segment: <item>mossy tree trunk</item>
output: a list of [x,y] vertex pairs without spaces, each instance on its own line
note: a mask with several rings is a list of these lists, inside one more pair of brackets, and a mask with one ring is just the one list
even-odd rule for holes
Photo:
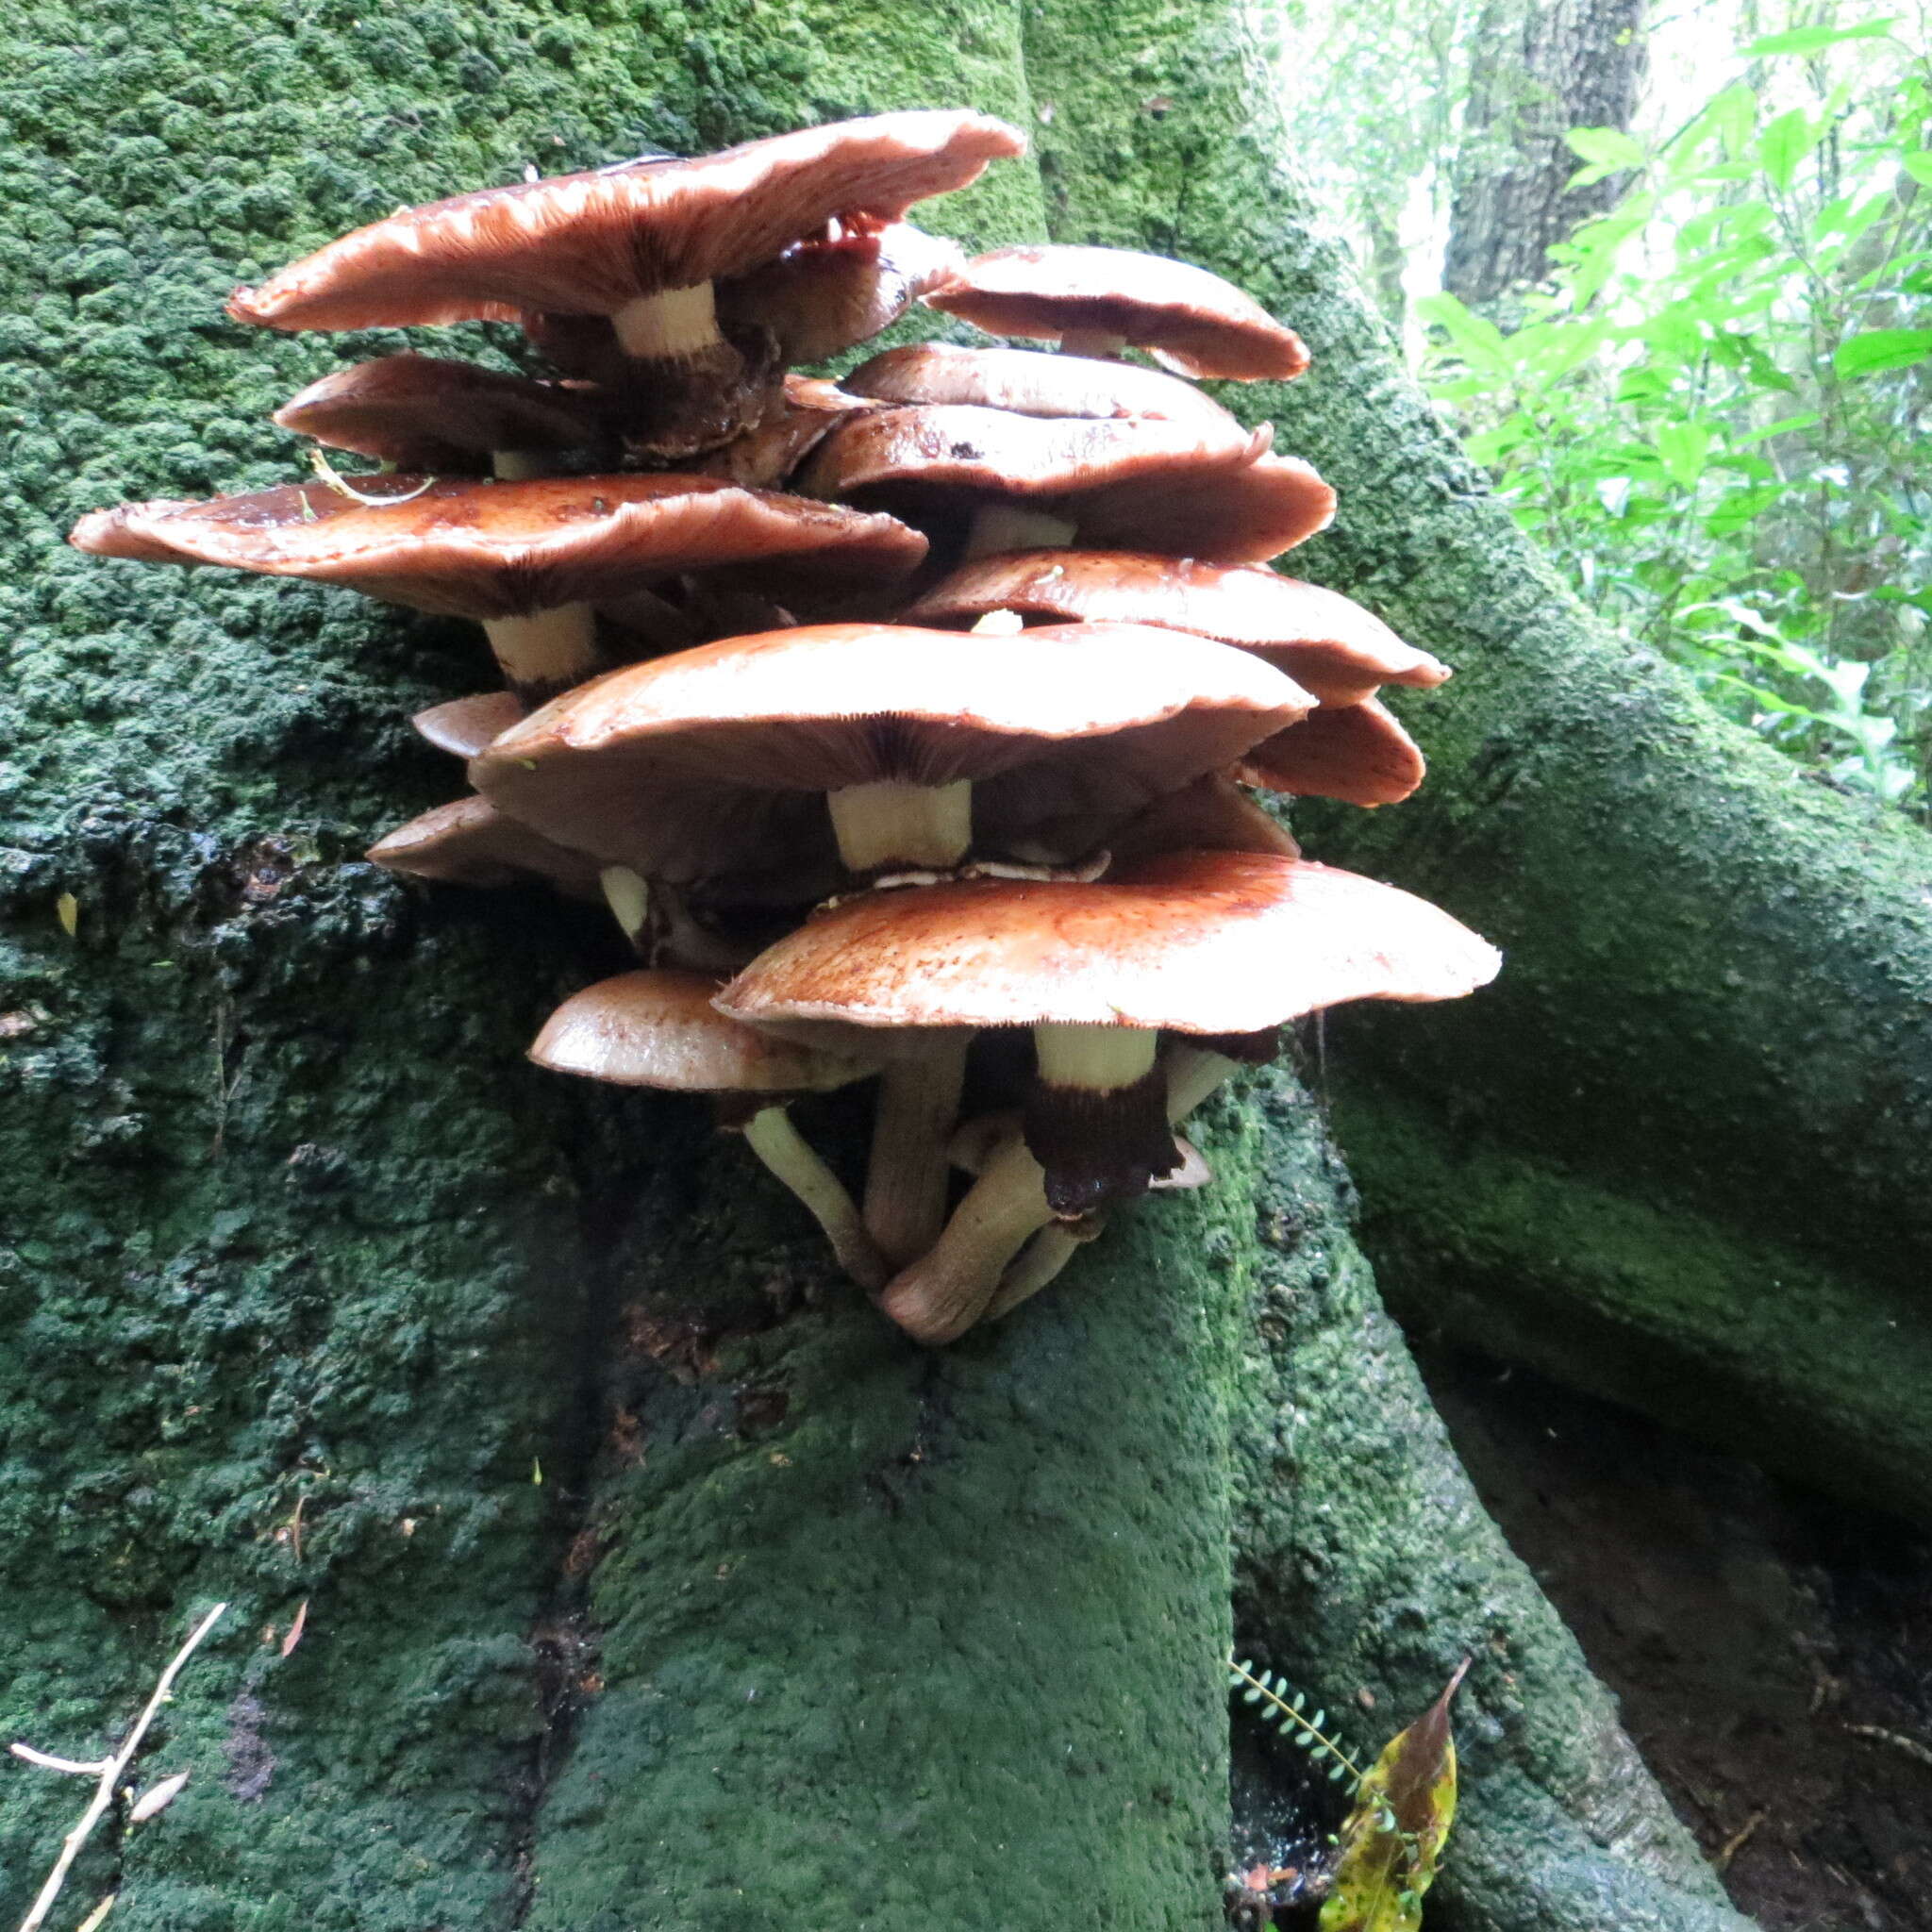
[[[1634,675],[1673,738],[1663,774],[1776,793],[1774,768],[1701,726],[1669,681],[1619,669],[1482,505],[1413,405],[1277,175],[1278,140],[1239,91],[1249,50],[1219,9],[666,6],[637,17],[605,6],[92,5],[41,8],[3,51],[6,497],[6,1113],[0,1117],[0,1729],[82,1757],[126,1721],[192,1611],[220,1596],[235,1606],[158,1731],[151,1765],[197,1774],[158,1824],[102,1831],[72,1882],[66,1924],[113,1890],[118,1927],[854,1926],[1210,1926],[1226,1806],[1222,1691],[1234,1546],[1245,1629],[1306,1678],[1377,1682],[1395,1711],[1473,1646],[1464,1921],[1495,1928],[1581,1924],[1566,1899],[1631,1899],[1629,1924],[1715,1925],[1722,1911],[1558,1626],[1468,1496],[1346,1239],[1347,1186],[1298,1107],[1218,1117],[1219,1191],[1144,1213],[1024,1317],[941,1357],[904,1346],[827,1278],[792,1210],[677,1104],[604,1095],[526,1069],[520,1049],[559,994],[617,962],[596,924],[534,898],[409,895],[357,858],[373,835],[453,791],[455,771],[409,739],[407,712],[482,681],[474,638],[309,589],[91,563],[60,546],[75,514],[119,497],[258,487],[291,471],[267,410],[338,358],[403,345],[254,336],[220,319],[226,289],[395,204],[661,144],[689,149],[883,106],[971,102],[1049,136],[1040,171],[1014,166],[941,216],[974,242],[1086,231],[1208,259],[1307,325],[1334,376],[1282,413],[1360,506],[1327,566],[1464,659],[1471,700],[1442,712],[1448,801],[1379,866],[1507,925],[1530,958],[1528,1008],[1560,1042],[1582,1032],[1574,910],[1444,858],[1543,836],[1491,794],[1498,774],[1589,824],[1621,770],[1569,708],[1571,769],[1541,738],[1541,685],[1471,558],[1496,553],[1502,589],[1603,687]],[[0,1776],[0,1913],[20,1914],[85,1793],[19,1765]],[[1387,1064],[1416,1094],[1472,1036],[1415,1013],[1418,1045]],[[1606,859],[1605,928],[1625,934],[1656,907]],[[1785,1075],[1724,1030],[1739,1089]],[[1830,803],[1813,812],[1821,854],[1856,836]],[[1815,936],[1802,907],[1762,956]],[[1737,836],[1682,866],[1721,877]],[[1883,1191],[1885,1147],[1847,1183]],[[1792,1131],[1830,1134],[1829,1094]]]
[[[1594,624],[1510,523],[1391,355],[1388,334],[1282,158],[1291,152],[1239,20],[1224,10],[1063,1],[1039,14],[1027,46],[1032,92],[1055,111],[1040,134],[1051,220],[1059,238],[1166,247],[1243,281],[1310,340],[1317,374],[1297,386],[1231,391],[1229,404],[1277,422],[1277,446],[1307,455],[1337,486],[1342,506],[1331,530],[1294,553],[1294,570],[1348,591],[1458,669],[1441,691],[1394,697],[1432,759],[1428,784],[1397,810],[1298,809],[1296,829],[1320,856],[1424,891],[1506,948],[1506,971],[1484,995],[1429,1015],[1344,1008],[1324,1029],[1341,1138],[1364,1192],[1368,1246],[1400,1307],[1817,1482],[1923,1518],[1932,1488],[1932,1193],[1922,1185],[1932,1129],[1932,841],[1899,815],[1843,796],[1709,711],[1675,670]],[[1145,48],[1126,87],[1083,57],[1104,17],[1123,46]]]

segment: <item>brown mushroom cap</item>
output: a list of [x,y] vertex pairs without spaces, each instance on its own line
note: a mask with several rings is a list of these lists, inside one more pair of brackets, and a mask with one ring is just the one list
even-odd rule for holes
[[1062,626],[1003,637],[846,623],[726,641],[620,670],[558,698],[495,741],[471,766],[472,781],[504,808],[551,835],[651,872],[714,869],[766,850],[772,840],[825,824],[824,791],[893,780],[932,787],[974,780],[974,820],[984,829],[1064,810],[1124,815],[1276,733],[1309,708],[1307,695],[1259,659],[1208,641],[1139,626]]
[[724,328],[758,326],[772,333],[785,362],[818,361],[872,338],[896,320],[917,296],[953,273],[964,260],[958,244],[902,222],[883,223],[862,218],[833,221],[824,231],[793,243],[774,260],[719,284],[716,293],[718,318]]
[[841,387],[852,394],[903,404],[982,406],[1040,417],[1144,418],[1212,425],[1224,431],[1234,420],[1219,404],[1185,381],[1137,365],[1012,348],[974,348],[941,342],[926,342],[886,350],[843,377]]
[[942,625],[969,623],[991,610],[1008,609],[1045,622],[1101,620],[1158,625],[1256,651],[1331,706],[1359,703],[1384,682],[1426,688],[1441,684],[1451,674],[1440,660],[1407,644],[1374,614],[1337,592],[1255,566],[1224,566],[1142,553],[1057,549],[1002,554],[970,560],[920,598],[904,613],[908,623]]
[[419,472],[477,469],[493,451],[557,450],[592,447],[608,435],[608,414],[592,394],[452,360],[406,353],[352,365],[311,383],[275,413],[277,425],[333,447],[349,449]]
[[143,560],[213,564],[340,584],[379,598],[442,614],[491,620],[613,596],[653,577],[724,563],[771,563],[813,575],[870,577],[904,575],[924,555],[924,539],[891,519],[788,496],[741,490],[716,478],[681,475],[629,475],[495,483],[383,475],[359,480],[358,492],[384,500],[368,504],[321,485],[292,486],[202,503],[165,500],[126,505],[83,517],[69,541],[86,552]]
[[498,810],[485,799],[472,795],[430,810],[385,836],[365,856],[384,869],[439,882],[491,888],[531,876],[547,880],[573,896],[600,897],[599,862],[585,853],[561,846]]
[[687,160],[655,159],[489,189],[402,211],[332,242],[256,288],[238,289],[227,307],[235,320],[286,329],[397,326],[518,317],[524,311],[611,314],[640,297],[742,274],[848,214],[891,222],[922,198],[967,186],[995,158],[1022,154],[1024,138],[1002,122],[969,111],[914,109],[802,130]]
[[1360,999],[1431,1001],[1461,996],[1494,977],[1501,956],[1445,912],[1398,889],[1313,862],[1252,853],[1180,853],[1141,861],[1097,885],[991,880],[859,894],[818,915],[761,955],[718,995],[720,1010],[760,1025],[837,1023],[842,1027],[1006,1027],[1044,1024],[1172,1030],[1194,1035],[1257,1031],[1341,1002]]
[[1341,708],[1324,707],[1243,757],[1239,774],[1249,782],[1270,790],[1331,798],[1366,807],[1400,803],[1422,784],[1426,769],[1423,754],[1404,727],[1377,699]]
[[1150,805],[1141,814],[1106,834],[1116,870],[1142,858],[1180,851],[1233,851],[1297,858],[1301,849],[1291,833],[1224,774],[1212,773]]
[[1246,465],[1220,471],[1202,470],[1163,479],[1156,486],[1135,481],[1109,486],[1080,496],[1064,512],[1075,522],[1080,542],[1096,547],[1153,551],[1221,564],[1264,563],[1324,529],[1335,514],[1336,494],[1309,464],[1297,458],[1268,454]]
[[546,1023],[528,1055],[539,1066],[620,1084],[685,1091],[782,1093],[828,1091],[877,1071],[865,1058],[801,1046],[742,1024],[719,1013],[710,1003],[722,983],[712,976],[658,968],[628,972],[587,988],[564,1002]]
[[526,708],[512,691],[499,691],[448,701],[414,714],[409,722],[419,734],[434,747],[468,760],[483,749],[492,739],[526,715]]
[[1268,432],[1250,432],[1229,416],[1224,422],[1025,416],[995,408],[959,405],[926,405],[890,408],[855,416],[834,427],[803,472],[797,486],[808,494],[844,501],[915,504],[960,491],[1035,502],[1072,499],[1077,507],[1108,486],[1158,484],[1205,470],[1220,474],[1253,461]]
[[1291,378],[1304,373],[1309,359],[1304,343],[1241,291],[1208,271],[1160,257],[1098,247],[1052,244],[1006,247],[976,258],[924,297],[928,305],[998,335],[1057,339],[1071,331],[1121,337],[1183,375],[1249,380]]
[[879,405],[851,394],[830,381],[788,373],[784,379],[782,397],[773,399],[758,425],[690,465],[695,473],[719,476],[745,488],[771,489],[780,487],[843,418],[877,408]]

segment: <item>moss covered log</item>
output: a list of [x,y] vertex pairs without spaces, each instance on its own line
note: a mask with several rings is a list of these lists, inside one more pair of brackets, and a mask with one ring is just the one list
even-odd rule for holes
[[746,1191],[713,1160],[661,1164],[626,1245],[646,1258],[611,1374],[617,1428],[600,1458],[589,1603],[607,1689],[583,1713],[569,1761],[540,1816],[531,1926],[557,1932],[758,1925],[1044,1928],[1064,1923],[1068,1874],[1095,1920],[1139,1932],[1213,1924],[1226,1856],[1225,1705],[1216,1664],[1228,1639],[1227,1399],[1239,1310],[1239,1191],[1123,1241],[1095,1291],[1047,1299],[1033,1321],[983,1330],[943,1353],[919,1353],[846,1288],[801,1307],[781,1250],[740,1211],[691,1221],[690,1201],[738,1201]]
[[[1427,893],[1505,948],[1508,965],[1493,990],[1417,1027],[1410,1014],[1341,1013],[1326,1029],[1341,1137],[1363,1182],[1368,1244],[1402,1309],[1688,1426],[1706,1426],[1775,1467],[1923,1515],[1932,1478],[1932,1193],[1923,1183],[1932,1127],[1932,841],[1898,816],[1841,796],[1709,711],[1677,672],[1595,625],[1521,536],[1400,370],[1384,327],[1284,159],[1293,152],[1238,9],[1055,0],[1029,14],[1027,52],[1052,225],[1059,239],[1167,249],[1240,279],[1308,338],[1314,371],[1291,387],[1228,391],[1230,405],[1277,421],[1277,446],[1309,457],[1340,491],[1335,526],[1295,554],[1293,568],[1353,593],[1458,671],[1444,691],[1396,700],[1429,749],[1431,776],[1414,800],[1376,813],[1309,806],[1295,816],[1313,851]],[[1094,65],[1085,51],[1103,31],[1136,52],[1124,71]]]
[[[1279,1257],[1258,1241],[1241,1158],[1212,1200],[1150,1211],[1059,1296],[947,1358],[918,1357],[820,1284],[808,1230],[680,1106],[604,1097],[525,1069],[520,1050],[558,996],[618,963],[596,925],[532,898],[408,894],[357,858],[374,835],[450,793],[455,770],[410,740],[407,713],[483,681],[475,637],[307,587],[92,563],[60,542],[80,512],[128,495],[205,493],[285,481],[298,458],[266,413],[308,378],[403,338],[271,338],[221,318],[226,290],[399,203],[662,145],[688,150],[884,106],[963,103],[1065,132],[1080,116],[1031,96],[1015,5],[691,7],[192,4],[170,10],[96,0],[12,22],[0,47],[0,375],[5,963],[0,1108],[0,1733],[83,1756],[125,1724],[194,1613],[220,1596],[234,1607],[158,1728],[149,1765],[195,1779],[158,1824],[104,1828],[72,1882],[70,1921],[113,1890],[117,1927],[449,1931],[513,1925],[1054,1925],[1099,1899],[1119,1926],[1209,1926],[1225,1795],[1218,1658],[1228,1615],[1226,1441],[1241,1297]],[[0,1767],[0,1916],[23,1909],[84,1794],[74,1782]],[[937,224],[986,242],[1042,232],[1042,176],[1015,166],[940,210]],[[1291,1365],[1305,1413],[1357,1413],[1356,1366],[1345,1348]],[[1454,1474],[1440,1436],[1409,1429],[1399,1451],[1418,1486]],[[1534,1596],[1490,1531],[1463,1554]],[[1087,65],[1117,75],[1121,27],[1098,22]],[[1528,1891],[1483,1924],[1556,1925]],[[1574,1654],[1551,1647],[1550,1680],[1594,1696]],[[1341,1179],[1303,1164],[1323,1216],[1341,1212]],[[1386,1539],[1362,1568],[1361,1600],[1390,1590]],[[1582,1802],[1553,1776],[1552,1832]],[[478,331],[450,345],[502,359]]]

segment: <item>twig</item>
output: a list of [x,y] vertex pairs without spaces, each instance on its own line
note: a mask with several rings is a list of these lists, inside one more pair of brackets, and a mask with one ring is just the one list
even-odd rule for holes
[[1752,1814],[1747,1823],[1727,1839],[1718,1852],[1713,1862],[1716,1870],[1721,1874],[1726,1872],[1737,1855],[1755,1834],[1768,1814],[1762,1809]]
[[26,1761],[47,1769],[65,1774],[97,1776],[107,1769],[110,1759],[83,1762],[60,1757],[40,1752],[23,1743],[16,1742],[8,1746],[11,1754]]
[[[61,1853],[18,1932],[36,1932],[55,1904],[75,1857],[113,1802],[117,1787],[183,1668],[229,1607],[221,1602],[208,1612],[165,1667],[147,1704],[117,1755],[93,1764],[56,1758],[17,1742],[9,1747],[14,1756],[43,1767],[83,1775],[98,1775],[97,1789],[84,1815],[64,1840]],[[103,1914],[97,1910],[92,1923],[98,1924]]]
[[1916,1738],[1876,1725],[1847,1724],[1843,1729],[1854,1735],[1888,1744],[1923,1764],[1932,1767],[1932,1747]]
[[427,476],[418,488],[401,494],[379,495],[361,492],[330,463],[321,446],[317,443],[308,452],[311,466],[329,490],[364,507],[375,508],[393,507],[409,503],[434,488],[439,479],[436,475]]

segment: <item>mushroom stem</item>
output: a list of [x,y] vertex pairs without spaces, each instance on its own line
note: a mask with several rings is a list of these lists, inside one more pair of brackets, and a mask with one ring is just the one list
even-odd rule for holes
[[994,502],[982,505],[974,514],[963,549],[962,561],[991,554],[1008,551],[1070,547],[1076,537],[1076,525],[1058,517],[1007,502]]
[[645,360],[688,360],[724,345],[716,319],[713,286],[709,281],[688,287],[665,290],[635,299],[616,310],[611,319],[619,342],[629,357]]
[[1158,1034],[1147,1029],[1108,1025],[1042,1024],[1032,1028],[1040,1078],[1051,1086],[1108,1091],[1143,1078],[1154,1067],[1158,1042]]
[[799,1133],[781,1104],[760,1108],[740,1131],[750,1147],[775,1177],[791,1191],[822,1227],[840,1264],[850,1278],[872,1292],[883,1287],[890,1272],[866,1228],[847,1190]]
[[827,792],[827,802],[841,858],[848,870],[860,874],[891,865],[944,869],[963,858],[971,842],[971,781],[961,780],[941,786],[921,786],[892,779],[841,788]]
[[1054,1222],[1037,1231],[1004,1273],[985,1311],[985,1320],[999,1319],[1055,1280],[1079,1250],[1104,1232],[1106,1217],[1095,1215],[1070,1222]]
[[543,453],[535,450],[499,449],[491,452],[491,474],[498,481],[518,481],[542,478],[550,474],[549,460]]
[[914,1339],[932,1345],[956,1340],[982,1317],[999,1287],[1001,1274],[1028,1239],[1053,1219],[1044,1192],[1044,1173],[1020,1138],[1014,1137],[1000,1147],[952,1215],[936,1243],[925,1255],[894,1276],[880,1298],[880,1308]]
[[1062,335],[1058,348],[1061,354],[1114,360],[1121,359],[1126,344],[1125,335],[1100,329],[1068,329]]
[[924,1255],[937,1241],[944,1224],[949,1174],[948,1144],[956,1124],[965,1074],[967,1037],[963,1035],[928,1055],[888,1063],[881,1077],[864,1201],[864,1224],[891,1266],[901,1267]]
[[629,867],[612,865],[600,869],[599,881],[607,904],[635,951],[642,958],[647,951],[647,935],[651,908],[651,893],[646,879]]
[[1241,1062],[1210,1049],[1187,1045],[1176,1045],[1171,1049],[1167,1068],[1168,1119],[1177,1124],[1205,1102],[1233,1074],[1241,1070]]
[[579,601],[527,614],[484,620],[484,629],[508,689],[535,702],[585,680],[601,667],[594,612],[591,604]]
[[[1040,1229],[1002,1275],[985,1311],[985,1319],[1000,1318],[1052,1282],[1080,1248],[1104,1229],[1104,1218],[1091,1215],[1073,1222],[1057,1221]],[[1241,1063],[1214,1051],[1187,1045],[1171,1048],[1166,1065],[1168,1120],[1175,1126],[1208,1098],[1230,1074],[1240,1070]]]
[[1153,1029],[1100,1024],[1042,1024],[1033,1028],[1038,1072],[1023,1114],[1025,1141],[1047,1171],[1047,1196],[1057,1215],[1069,1216],[1090,1212],[1108,1201],[1137,1198],[1152,1176],[1171,1172],[1179,1159],[1164,1113],[1166,1083],[1155,1071],[1158,1036]]

